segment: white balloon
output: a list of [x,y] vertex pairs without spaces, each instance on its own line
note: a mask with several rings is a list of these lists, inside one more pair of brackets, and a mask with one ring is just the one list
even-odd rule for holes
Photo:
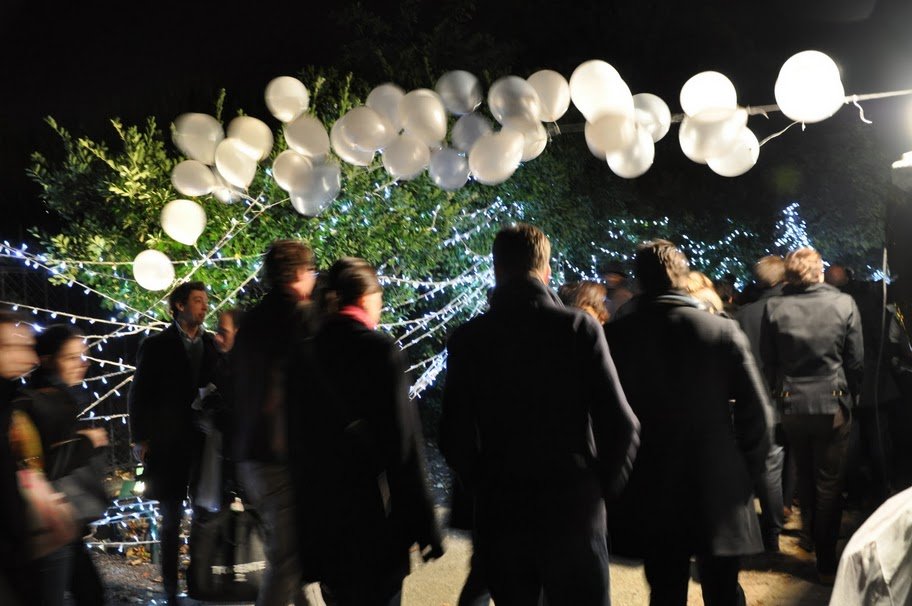
[[272,169],[272,175],[279,187],[288,192],[292,192],[296,189],[301,189],[300,183],[307,179],[313,165],[312,161],[308,157],[298,153],[293,150],[285,150],[275,159]]
[[600,60],[590,60],[578,66],[574,71],[569,82],[570,93],[572,101],[588,122],[594,122],[603,115],[608,113],[619,114],[633,117],[634,109],[632,96],[629,88],[620,75],[610,64]]
[[407,133],[402,133],[394,141],[383,150],[382,159],[385,168],[390,175],[402,180],[410,180],[420,175],[423,170],[428,166],[430,159],[430,151],[427,145],[420,139]]
[[161,224],[166,234],[176,241],[189,246],[193,246],[206,227],[206,214],[202,206],[190,200],[178,199],[170,202],[163,207],[160,217]]
[[446,72],[436,83],[435,90],[440,96],[447,110],[451,113],[457,115],[466,114],[475,110],[481,103],[483,99],[482,87],[477,77],[469,72],[461,70]]
[[680,93],[680,102],[683,110],[687,116],[694,116],[708,109],[735,109],[737,105],[737,95],[734,85],[725,75],[715,71],[704,71],[693,76],[685,82]]
[[248,116],[239,116],[229,123],[227,131],[228,137],[237,140],[241,145],[243,151],[257,162],[267,158],[271,153],[273,145],[273,134],[269,127],[261,120]]
[[496,185],[504,182],[509,179],[521,163],[524,146],[524,139],[519,133],[513,130],[503,130],[484,135],[477,140],[470,151],[468,157],[469,165],[472,175],[478,182],[488,185]]
[[723,156],[707,159],[707,164],[713,172],[725,177],[734,177],[744,174],[756,164],[759,156],[759,143],[757,138],[751,130],[747,127],[743,128],[736,144],[729,153]]
[[305,113],[284,126],[283,130],[286,141],[289,147],[295,151],[314,160],[322,160],[330,150],[330,139],[323,124],[315,117]]
[[305,216],[316,216],[325,210],[337,196],[341,189],[341,171],[339,165],[334,163],[314,166],[306,180],[299,184],[299,188],[291,193],[290,198],[292,204],[296,211]]
[[468,152],[479,137],[485,134],[493,132],[493,128],[489,120],[480,114],[473,112],[460,117],[453,126],[451,134],[452,142],[455,148],[463,152]]
[[818,51],[803,51],[791,57],[783,64],[776,82],[774,92],[777,104],[782,112],[792,120],[807,123],[819,122],[833,115],[845,103],[845,93],[837,65],[830,57]]
[[197,113],[186,113],[179,116],[173,124],[172,135],[173,142],[184,155],[191,159],[200,161],[210,166],[214,164],[216,147],[225,137],[222,125],[213,117],[207,114]]
[[655,144],[651,135],[646,128],[638,128],[635,142],[629,148],[616,152],[607,154],[607,162],[613,173],[622,178],[631,179],[638,177],[647,172],[653,163],[655,154]]
[[585,122],[584,135],[587,146],[592,154],[595,157],[602,161],[606,161],[607,154],[607,150],[601,147],[600,148],[601,140],[594,134],[593,125],[589,122]]
[[189,196],[200,196],[210,194],[217,184],[215,176],[208,166],[196,160],[185,160],[174,167],[171,177],[172,184],[179,193]]
[[175,276],[174,268],[169,258],[160,251],[149,249],[138,254],[133,260],[133,275],[139,285],[143,288],[150,291],[158,291],[166,289],[173,283]]
[[660,140],[669,132],[671,121],[671,113],[666,103],[658,96],[648,93],[640,93],[633,96],[635,111],[635,118],[638,125],[649,133],[655,143]]
[[365,103],[369,107],[373,109],[388,120],[397,134],[401,131],[402,127],[399,111],[399,104],[405,95],[405,91],[397,85],[391,83],[387,83],[375,87],[369,94]]
[[446,136],[447,122],[447,116],[445,106],[437,93],[429,89],[416,89],[406,94],[401,101],[399,107],[400,119],[405,133],[414,136],[430,147],[438,147]]
[[372,162],[375,152],[358,150],[354,145],[343,136],[345,116],[344,116],[336,121],[331,128],[329,136],[333,151],[344,161],[355,166],[367,166]]
[[527,80],[537,93],[541,104],[541,112],[540,119],[544,122],[555,122],[565,114],[571,101],[569,84],[561,74],[552,70],[541,70],[531,75]]
[[256,160],[246,153],[247,147],[240,141],[230,138],[226,138],[218,145],[215,155],[215,163],[219,172],[229,184],[245,189],[249,186],[256,174],[257,164]]
[[589,128],[587,140],[591,140],[591,146],[600,151],[604,150],[606,154],[617,152],[629,148],[636,140],[636,123],[631,117],[622,114],[608,113],[598,118]]
[[513,118],[520,117],[535,120],[540,120],[541,112],[541,102],[535,89],[529,82],[517,76],[507,76],[494,81],[488,93],[488,106],[493,117],[503,125],[505,118]]
[[345,116],[345,120],[341,128],[343,138],[351,143],[358,150],[371,152],[379,150],[387,146],[397,135],[389,121],[378,112],[367,106],[359,106],[350,110]]
[[309,105],[309,92],[306,86],[297,78],[286,76],[281,76],[270,81],[265,90],[265,104],[274,117],[283,122],[290,122],[307,110]]
[[218,171],[217,166],[211,169],[216,180],[216,185],[213,189],[212,194],[223,203],[227,204],[232,203],[238,199],[243,192],[239,189],[229,183]]
[[705,110],[695,116],[686,116],[682,122],[679,131],[679,140],[682,150],[687,157],[698,163],[705,163],[709,158],[723,156],[732,150],[746,125],[748,116],[746,110],[742,108],[726,109]]
[[444,148],[432,153],[428,170],[431,180],[440,188],[447,191],[454,191],[464,186],[469,179],[469,167],[467,159],[453,148]]
[[512,117],[506,117],[504,123],[504,130],[514,130],[520,133],[524,139],[524,146],[522,160],[524,162],[529,161],[539,156],[544,150],[548,141],[547,133],[544,127],[540,121],[526,118]]

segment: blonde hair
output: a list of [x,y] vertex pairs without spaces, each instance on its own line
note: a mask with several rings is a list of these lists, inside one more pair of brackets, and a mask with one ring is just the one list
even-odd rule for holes
[[687,276],[685,291],[704,305],[710,313],[716,314],[721,313],[724,309],[724,305],[718,294],[715,290],[712,282],[707,276],[700,272],[696,271],[690,271]]
[[786,256],[785,263],[785,278],[791,284],[797,286],[807,286],[819,283],[823,270],[823,263],[821,255],[814,249],[807,247],[803,247],[791,252]]
[[775,255],[762,256],[753,267],[753,273],[756,280],[759,285],[767,288],[777,285],[785,280],[785,261],[781,256]]

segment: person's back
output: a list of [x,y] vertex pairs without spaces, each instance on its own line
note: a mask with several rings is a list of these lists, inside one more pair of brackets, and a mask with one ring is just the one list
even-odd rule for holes
[[550,245],[543,233],[530,225],[517,225],[499,231],[493,249],[496,282],[489,312],[455,330],[448,343],[448,368],[439,438],[441,450],[460,481],[475,497],[474,533],[476,558],[496,604],[536,604],[542,592],[549,604],[604,605],[610,603],[604,498],[623,487],[636,453],[639,427],[621,391],[600,325],[583,310],[565,310],[546,285],[550,277]]

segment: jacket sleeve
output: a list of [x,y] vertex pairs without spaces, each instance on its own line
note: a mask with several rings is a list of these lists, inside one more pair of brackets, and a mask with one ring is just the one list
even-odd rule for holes
[[775,339],[775,330],[769,318],[770,308],[768,304],[764,306],[760,327],[759,342],[760,360],[755,361],[760,368],[761,374],[766,383],[767,389],[771,392],[777,389],[778,361],[778,356]]
[[864,373],[864,345],[860,314],[857,305],[853,299],[848,297],[851,309],[847,322],[845,339],[843,347],[843,366],[850,393],[857,399],[861,391]]
[[607,496],[617,496],[627,483],[640,443],[640,423],[627,402],[602,329],[589,315],[581,315],[582,323],[578,328],[586,340],[587,371],[584,375],[588,381],[589,409],[594,441],[602,477],[603,488]]
[[757,368],[746,336],[733,321],[732,326],[732,391],[730,395],[735,401],[733,409],[733,421],[736,439],[745,459],[752,478],[756,481],[762,473],[771,445],[771,433],[773,426],[773,411],[768,395],[768,391]]
[[447,345],[447,374],[444,389],[441,419],[438,434],[438,444],[445,459],[464,486],[471,489],[476,481],[475,474],[480,454],[477,435],[476,420],[473,413],[472,400],[470,387],[473,381],[469,363],[469,357],[465,349],[461,333],[458,329],[450,338]]
[[130,424],[133,442],[139,442],[148,440],[152,432],[151,421],[154,411],[155,394],[159,384],[159,379],[156,375],[155,368],[154,341],[147,339],[140,345],[137,355],[136,369],[133,378],[128,397],[128,409],[130,416]]

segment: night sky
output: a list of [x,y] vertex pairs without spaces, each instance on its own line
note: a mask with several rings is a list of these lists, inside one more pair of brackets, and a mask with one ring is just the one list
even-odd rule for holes
[[[50,115],[74,134],[110,139],[109,118],[117,116],[132,124],[152,115],[164,126],[179,114],[190,111],[211,112],[218,89],[228,90],[229,104],[276,126],[262,99],[263,88],[276,75],[294,75],[306,65],[372,69],[368,57],[375,32],[356,29],[346,15],[352,1],[248,3],[242,10],[228,9],[226,3],[157,2],[149,3],[103,2],[58,4],[5,0],[0,5],[0,40],[3,70],[0,94],[0,202],[3,210],[0,237],[19,238],[26,226],[49,224],[37,197],[37,189],[25,176],[29,154],[36,150],[54,157],[60,147],[42,118]],[[904,0],[775,0],[749,3],[724,0],[685,3],[648,0],[550,3],[536,0],[500,2],[479,2],[466,28],[491,35],[511,59],[514,74],[525,76],[540,68],[556,69],[568,77],[581,61],[602,58],[616,67],[634,92],[653,92],[663,97],[674,112],[679,111],[678,92],[686,78],[711,68],[727,74],[737,87],[740,105],[773,103],[773,85],[780,66],[792,53],[813,48],[830,54],[840,65],[847,94],[912,88],[912,2]],[[866,135],[892,160],[912,148],[912,99],[865,103],[866,115],[875,122]],[[389,28],[375,33],[386,45],[432,29],[442,13],[467,2],[413,2],[417,23],[403,26],[398,2],[363,2]],[[440,49],[440,57],[453,58],[449,69],[470,69],[481,76],[485,67],[461,56],[458,39]],[[847,120],[857,120],[857,111],[843,107],[837,117],[814,127],[819,132],[843,127]],[[681,155],[675,135],[658,146],[655,170],[662,170],[661,155]],[[812,132],[791,134],[769,145],[796,147]],[[754,171],[763,172],[769,161],[766,147]]]

